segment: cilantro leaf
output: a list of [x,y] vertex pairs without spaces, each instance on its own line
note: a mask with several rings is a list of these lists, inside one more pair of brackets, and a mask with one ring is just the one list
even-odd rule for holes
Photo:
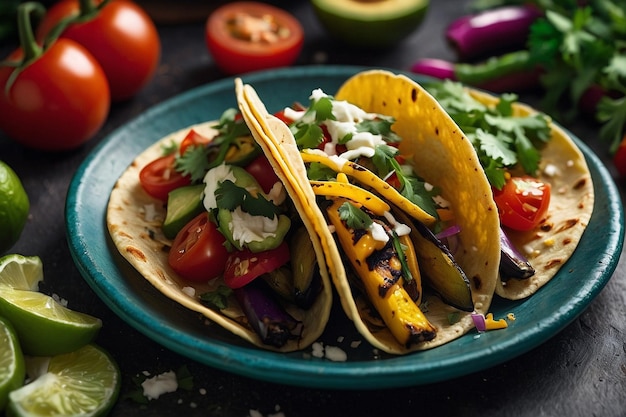
[[350,202],[346,201],[340,206],[338,210],[340,219],[345,222],[348,227],[354,229],[366,229],[370,227],[373,222],[369,215],[368,215],[362,210]]
[[220,285],[216,290],[204,293],[199,296],[199,300],[210,308],[219,310],[224,309],[228,307],[228,298],[232,293],[232,289],[224,285]]
[[332,96],[326,96],[311,101],[309,106],[300,120],[290,126],[290,129],[295,139],[299,149],[315,148],[323,141],[324,135],[323,131],[320,126],[325,120],[337,120],[332,113]]
[[246,189],[238,186],[230,180],[226,180],[221,182],[215,193],[217,208],[233,211],[238,207],[249,214],[255,216],[263,216],[272,219],[278,214],[278,207],[268,200],[260,193],[257,193],[255,197]]
[[190,175],[192,183],[201,180],[210,168],[209,159],[208,157],[209,153],[208,148],[201,146],[192,146],[187,148],[184,154],[177,157],[175,161],[175,169],[184,176]]
[[401,139],[391,128],[395,122],[394,118],[390,117],[379,116],[375,119],[367,119],[362,121],[356,125],[357,132],[368,132],[377,135],[381,135],[386,142],[391,143],[397,143],[401,141]]

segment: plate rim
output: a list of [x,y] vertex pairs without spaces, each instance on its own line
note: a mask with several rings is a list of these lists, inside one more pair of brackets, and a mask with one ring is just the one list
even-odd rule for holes
[[[608,282],[617,266],[624,243],[624,213],[618,190],[609,172],[594,152],[571,132],[560,125],[574,140],[581,149],[591,170],[596,194],[599,186],[607,196],[608,209],[613,215],[607,223],[618,227],[607,241],[602,265],[592,268],[597,277],[584,285],[585,293],[572,305],[560,306],[556,319],[547,319],[538,330],[525,337],[523,333],[499,342],[499,347],[488,355],[479,352],[469,353],[430,364],[410,359],[414,355],[428,355],[426,351],[379,361],[339,362],[305,360],[251,347],[234,346],[218,341],[208,342],[209,349],[200,350],[197,341],[172,337],[170,328],[161,323],[149,327],[132,309],[132,302],[125,295],[116,293],[106,278],[103,267],[90,251],[108,249],[101,241],[95,242],[84,235],[79,219],[85,196],[97,194],[90,188],[89,176],[106,153],[116,146],[122,134],[139,126],[162,112],[216,91],[234,86],[234,76],[194,88],[156,104],[110,133],[94,148],[77,169],[68,188],[65,210],[67,237],[71,255],[80,273],[89,285],[111,310],[134,328],[159,344],[181,355],[213,367],[244,376],[283,384],[311,387],[346,389],[405,386],[432,383],[465,375],[488,368],[512,359],[545,342],[578,317]],[[351,66],[307,66],[257,72],[240,76],[248,83],[252,84],[286,78],[307,78],[317,76],[346,78],[355,73],[373,67]],[[425,77],[405,73],[410,77],[419,81],[428,81]],[[104,220],[98,225],[107,233]],[[108,202],[109,189],[104,202]],[[596,197],[594,204],[601,204]],[[396,73],[404,73],[398,70],[390,70]],[[137,154],[146,147],[142,145]]]

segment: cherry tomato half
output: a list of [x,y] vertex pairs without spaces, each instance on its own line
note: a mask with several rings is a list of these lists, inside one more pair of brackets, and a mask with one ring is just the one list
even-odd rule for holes
[[217,277],[223,273],[228,255],[228,251],[224,245],[225,239],[214,224],[208,218],[208,212],[203,212],[188,223],[177,235],[169,252],[168,261],[170,265],[181,277],[193,281],[207,281]]
[[169,192],[177,188],[187,185],[191,183],[189,176],[184,176],[174,168],[176,154],[171,154],[156,159],[151,162],[142,168],[139,175],[140,183],[142,187],[149,195],[162,201],[167,201]]
[[523,231],[531,230],[539,224],[545,217],[549,206],[551,191],[550,185],[532,177],[526,176],[521,177],[513,177],[508,180],[501,190],[494,190],[494,197],[499,213],[502,224],[513,229]]
[[179,150],[179,155],[184,155],[185,151],[190,147],[193,146],[206,145],[211,142],[212,139],[206,137],[198,133],[194,129],[190,129],[189,131],[181,143]]
[[298,20],[284,10],[263,3],[253,2],[232,2],[224,5],[215,10],[208,18],[205,27],[205,37],[207,46],[218,67],[227,74],[237,74],[257,70],[291,65],[297,58],[302,48],[304,36],[302,27]]
[[[94,55],[103,68],[109,82],[112,100],[117,101],[130,98],[152,79],[160,59],[161,48],[159,36],[154,24],[146,12],[134,2],[125,0],[114,0],[106,4],[91,20],[73,23],[64,30],[60,37],[71,39],[81,44]],[[49,8],[37,29],[37,37],[41,40],[63,19],[79,15],[81,11],[79,0],[62,0]]]
[[265,193],[267,193],[271,190],[275,183],[280,181],[266,156],[263,153],[251,161],[245,168],[246,171],[254,177]]
[[278,247],[264,252],[254,253],[248,250],[239,251],[231,253],[227,260],[224,272],[224,280],[227,286],[234,289],[242,287],[261,275],[274,270],[288,262],[290,259],[290,252],[287,242],[283,241]]
[[[92,55],[82,46],[70,39],[59,39],[47,48],[40,56],[21,71],[7,91],[6,86],[13,69],[7,66],[0,67],[0,129],[17,142],[32,148],[48,151],[68,150],[78,147],[96,134],[107,118],[110,106],[109,86],[102,68]],[[20,48],[8,57],[8,61],[17,61],[22,59],[23,53]]]

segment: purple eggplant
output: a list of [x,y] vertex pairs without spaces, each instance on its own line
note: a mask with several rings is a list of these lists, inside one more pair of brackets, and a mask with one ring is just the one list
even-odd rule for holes
[[519,279],[526,279],[534,275],[535,271],[527,258],[518,251],[508,237],[504,230],[500,229],[501,256],[500,269],[501,280],[506,281],[512,278]]
[[296,339],[300,337],[302,330],[302,323],[289,315],[275,298],[273,293],[262,279],[257,279],[243,287],[233,290],[239,304],[244,312],[250,325],[254,329],[265,344],[280,348],[290,339]]
[[488,10],[475,14],[464,16],[452,22],[446,30],[446,39],[457,51],[462,60],[468,60],[486,56],[506,50],[515,50],[525,46],[529,33],[531,24],[542,15],[542,11],[531,5],[521,6],[504,6]]

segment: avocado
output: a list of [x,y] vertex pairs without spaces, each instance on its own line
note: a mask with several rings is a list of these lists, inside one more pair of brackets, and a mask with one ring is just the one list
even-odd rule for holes
[[423,20],[429,5],[429,0],[312,0],[312,5],[319,20],[331,36],[341,40],[350,45],[369,48],[379,48],[388,47],[400,41],[416,30]]
[[204,184],[196,184],[182,187],[175,189],[169,193],[168,198],[166,217],[162,226],[162,230],[165,236],[170,239],[174,239],[176,235],[187,223],[204,210],[202,200]]

